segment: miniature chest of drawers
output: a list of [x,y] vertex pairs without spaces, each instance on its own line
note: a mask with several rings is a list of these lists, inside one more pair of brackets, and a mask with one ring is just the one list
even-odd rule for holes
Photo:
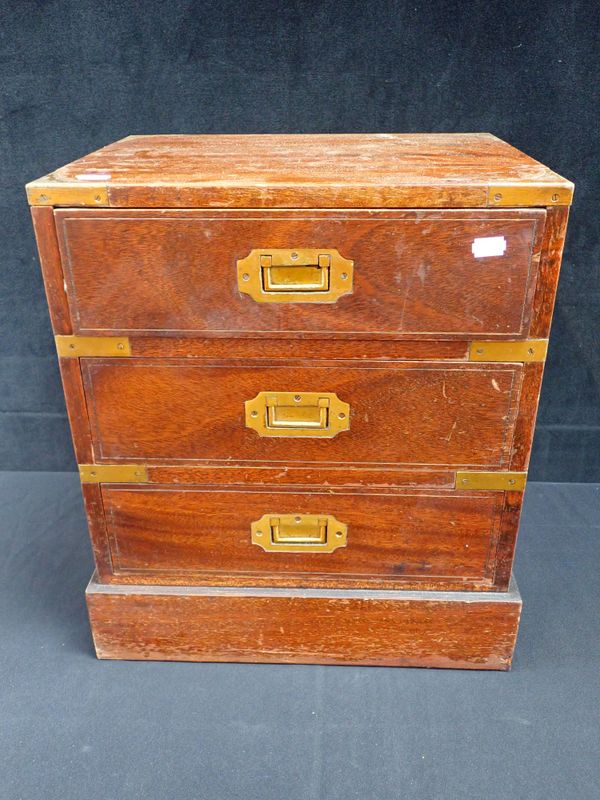
[[386,664],[507,669],[511,662],[522,605],[511,570],[572,188],[572,184],[490,134],[383,135],[130,136],[28,185],[28,188],[96,565],[86,596],[97,654],[102,658]]

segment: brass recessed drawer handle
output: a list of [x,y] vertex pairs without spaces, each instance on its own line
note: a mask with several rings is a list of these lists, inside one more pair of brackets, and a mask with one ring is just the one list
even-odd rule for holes
[[267,392],[261,392],[254,398],[245,402],[245,426],[258,432],[260,436],[283,437],[312,437],[333,438],[339,433],[349,429],[350,405],[339,399],[335,393],[321,392]]
[[273,552],[318,552],[329,553],[347,544],[347,525],[338,521],[333,515],[299,514],[285,514],[269,513],[264,515],[257,521],[251,523],[251,541],[266,551]]
[[353,261],[342,257],[336,249],[295,248],[289,249],[268,248],[266,249],[253,249],[247,257],[237,261],[238,285],[240,292],[250,295],[256,302],[332,303],[343,295],[351,293],[353,286]]

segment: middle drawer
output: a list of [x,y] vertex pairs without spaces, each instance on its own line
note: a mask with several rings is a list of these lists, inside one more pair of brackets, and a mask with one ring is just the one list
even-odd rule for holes
[[450,362],[369,362],[361,361],[294,363],[232,362],[179,359],[114,359],[82,358],[81,363],[96,462],[141,461],[167,464],[180,462],[391,465],[468,467],[502,469],[510,465],[513,435],[523,377],[523,365]]

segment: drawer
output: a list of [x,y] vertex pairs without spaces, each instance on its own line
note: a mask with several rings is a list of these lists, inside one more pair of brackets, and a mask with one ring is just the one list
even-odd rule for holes
[[283,211],[58,209],[55,216],[74,332],[79,334],[190,333],[205,335],[334,334],[374,336],[528,337],[545,213],[544,209],[460,211]]
[[493,585],[504,496],[501,492],[458,492],[442,490],[352,491],[312,488],[303,491],[270,487],[260,490],[165,486],[139,487],[106,484],[101,487],[113,581],[188,583],[242,581],[246,586],[266,581],[269,585],[318,583],[333,585],[339,581],[345,585],[404,584],[441,587],[464,584],[486,588]]
[[502,469],[510,466],[515,423],[523,377],[523,365],[446,362],[291,361],[269,365],[258,360],[239,362],[192,359],[107,359],[81,358],[81,365],[96,462],[138,461],[168,463],[185,462],[315,464],[442,466]]

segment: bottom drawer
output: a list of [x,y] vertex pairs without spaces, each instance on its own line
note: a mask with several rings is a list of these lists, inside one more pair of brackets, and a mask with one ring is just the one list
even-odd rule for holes
[[442,489],[349,490],[340,488],[300,490],[295,488],[143,486],[104,484],[101,488],[106,527],[105,532],[111,570],[100,577],[107,582],[232,585],[345,586],[499,589],[495,579],[505,497],[503,492],[464,492]]

